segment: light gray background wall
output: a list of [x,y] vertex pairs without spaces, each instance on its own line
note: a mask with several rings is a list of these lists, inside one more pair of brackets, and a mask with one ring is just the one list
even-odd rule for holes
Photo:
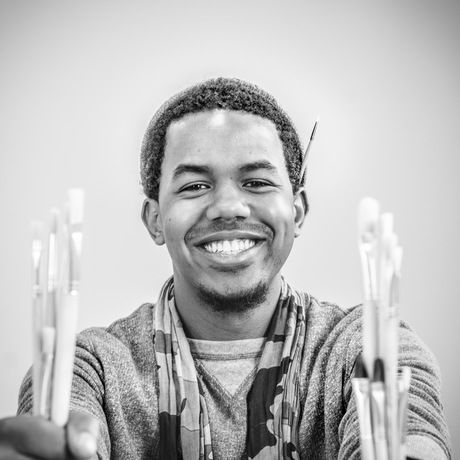
[[403,315],[438,356],[443,374],[444,401],[456,452],[460,454],[459,434],[458,355],[460,224],[458,208],[459,189],[460,75],[460,2],[415,0],[381,1],[211,1],[44,1],[5,0],[0,3],[0,212],[0,293],[0,417],[14,412],[18,385],[31,360],[30,279],[30,220],[46,217],[49,207],[62,204],[68,186],[84,186],[87,194],[80,328],[107,323],[132,311],[140,302],[153,300],[171,269],[165,249],[154,247],[139,219],[142,196],[138,179],[138,155],[142,134],[153,111],[171,94],[200,79],[219,75],[236,76],[253,81],[274,94],[293,118],[306,141],[317,114],[322,116],[317,139],[311,154],[308,179],[311,213],[284,272],[289,279],[319,297],[350,306],[361,301],[360,271],[356,243],[356,207],[360,198],[369,194],[379,199],[384,209],[392,211],[405,253],[403,268]]

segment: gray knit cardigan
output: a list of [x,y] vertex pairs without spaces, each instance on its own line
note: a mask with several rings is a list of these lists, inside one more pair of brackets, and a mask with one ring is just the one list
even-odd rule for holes
[[[96,417],[102,426],[98,446],[98,457],[102,459],[158,459],[159,426],[158,419],[158,390],[157,371],[153,343],[153,304],[144,304],[129,316],[115,322],[107,328],[91,328],[78,335],[71,406],[73,410],[85,411]],[[306,335],[300,379],[302,415],[299,431],[299,447],[302,459],[359,459],[359,428],[350,379],[355,360],[361,349],[361,307],[345,310],[328,303],[320,303],[312,297],[306,313]],[[400,331],[400,366],[411,366],[413,376],[409,399],[408,444],[409,454],[415,458],[430,460],[450,459],[449,435],[440,398],[440,383],[439,370],[433,355],[408,326],[402,323]],[[246,405],[244,400],[236,400],[228,407],[211,411],[211,428],[215,457],[225,459],[245,457]],[[18,413],[30,413],[32,408],[31,380],[29,371],[21,385]],[[212,394],[216,389],[208,389],[205,396],[209,408],[220,399]]]

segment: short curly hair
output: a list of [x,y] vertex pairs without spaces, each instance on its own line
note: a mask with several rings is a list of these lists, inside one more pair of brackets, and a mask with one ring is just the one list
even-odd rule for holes
[[204,81],[186,89],[166,101],[154,115],[148,126],[143,140],[141,152],[141,181],[145,195],[149,198],[158,200],[161,169],[165,149],[167,129],[171,123],[187,114],[216,109],[223,109],[241,111],[257,115],[272,121],[275,125],[283,146],[285,162],[294,193],[298,191],[301,185],[300,173],[302,160],[302,146],[296,130],[290,118],[271,95],[255,85],[236,78],[221,78]]

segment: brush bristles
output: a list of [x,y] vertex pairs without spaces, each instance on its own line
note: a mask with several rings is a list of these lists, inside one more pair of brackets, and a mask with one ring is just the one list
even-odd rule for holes
[[394,233],[393,232],[394,222],[394,217],[392,213],[383,213],[380,217],[380,231],[381,235],[385,235]]
[[394,259],[394,252],[397,247],[398,243],[398,236],[394,233],[388,233],[382,235],[381,240],[381,253],[384,258],[388,261],[393,263]]
[[42,256],[42,241],[40,240],[36,240],[34,239],[32,243],[32,255],[33,265],[34,269],[39,270],[40,261]]
[[59,222],[59,218],[60,212],[58,208],[54,207],[50,210],[51,217],[50,218],[50,233],[57,234],[58,230]]
[[359,204],[358,211],[358,225],[359,233],[361,238],[368,236],[369,233],[375,236],[379,217],[379,205],[378,201],[373,198],[367,197],[361,200]]
[[81,224],[83,222],[84,206],[84,190],[76,188],[68,190],[68,198],[69,200],[68,209],[69,225]]
[[40,256],[43,245],[42,239],[43,233],[43,225],[41,222],[35,221],[31,223],[32,243],[32,252],[34,257],[38,257]]
[[310,141],[312,141],[315,137],[317,126],[319,122],[319,117],[317,117],[315,123],[310,137]]
[[402,262],[403,252],[402,246],[398,246],[394,248],[393,253],[393,261],[394,269],[396,274],[400,275]]
[[374,362],[373,375],[373,381],[382,382],[386,381],[385,380],[384,362],[381,358],[377,358]]
[[355,378],[368,378],[368,374],[366,368],[363,358],[361,354],[359,354],[355,362],[355,366],[354,375]]

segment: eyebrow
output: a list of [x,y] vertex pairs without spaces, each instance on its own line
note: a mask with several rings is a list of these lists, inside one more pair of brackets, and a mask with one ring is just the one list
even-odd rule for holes
[[[182,175],[187,173],[204,174],[211,174],[211,168],[205,165],[191,164],[185,164],[180,164],[174,169],[173,176],[173,180],[175,180]],[[240,173],[245,173],[252,172],[256,170],[266,170],[272,172],[276,172],[277,168],[270,162],[265,160],[258,161],[247,163],[239,167],[238,169]]]
[[173,175],[173,179],[177,179],[180,176],[187,173],[203,174],[208,173],[210,172],[210,168],[208,166],[192,164],[179,164],[174,170]]
[[251,172],[257,170],[261,169],[266,170],[273,172],[277,172],[277,168],[270,162],[267,160],[260,160],[262,161],[257,161],[245,164],[240,167],[239,166],[239,171],[243,173]]

